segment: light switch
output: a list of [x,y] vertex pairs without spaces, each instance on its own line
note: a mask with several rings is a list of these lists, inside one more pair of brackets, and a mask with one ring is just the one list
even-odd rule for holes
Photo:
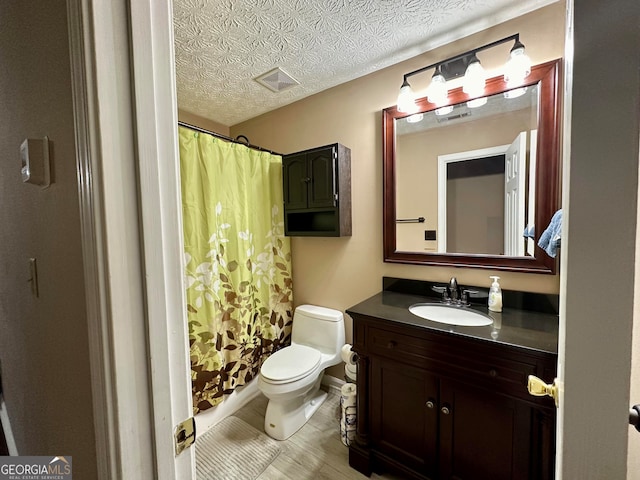
[[29,258],[29,274],[30,276],[28,281],[30,284],[32,293],[34,297],[39,298],[39,290],[37,272],[37,267],[36,258]]
[[46,189],[50,184],[50,168],[49,145],[48,136],[41,139],[25,139],[20,147],[21,167],[22,182],[38,185]]

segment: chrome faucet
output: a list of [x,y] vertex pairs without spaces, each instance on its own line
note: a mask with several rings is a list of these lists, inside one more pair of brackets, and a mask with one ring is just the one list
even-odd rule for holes
[[432,290],[441,294],[442,296],[441,302],[448,305],[465,307],[470,305],[469,298],[471,296],[478,295],[477,291],[469,289],[465,287],[459,287],[456,277],[452,277],[447,285],[440,285],[431,287]]
[[449,297],[453,303],[457,303],[460,297],[460,291],[458,286],[457,279],[453,276],[450,280],[448,288]]

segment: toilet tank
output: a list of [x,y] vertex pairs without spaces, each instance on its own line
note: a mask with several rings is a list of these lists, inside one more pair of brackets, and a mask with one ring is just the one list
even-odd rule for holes
[[315,348],[323,353],[330,354],[338,354],[345,342],[344,319],[342,312],[333,309],[311,305],[300,305],[295,309],[292,328],[292,343],[306,345]]

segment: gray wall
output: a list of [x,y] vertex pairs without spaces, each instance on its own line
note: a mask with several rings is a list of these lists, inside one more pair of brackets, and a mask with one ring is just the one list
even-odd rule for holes
[[[3,0],[0,4],[0,352],[5,402],[20,455],[73,455],[74,478],[88,479],[97,478],[88,345],[88,339],[80,232],[66,10],[66,1],[27,2],[19,0]],[[47,135],[52,141],[53,172],[55,183],[47,190],[21,182],[19,147],[24,138],[39,138]],[[40,288],[39,299],[31,296],[28,281],[28,257],[37,257]]]

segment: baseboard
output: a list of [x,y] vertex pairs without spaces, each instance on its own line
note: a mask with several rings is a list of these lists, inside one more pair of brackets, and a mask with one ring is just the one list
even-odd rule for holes
[[322,380],[322,385],[326,387],[330,393],[333,393],[339,395],[341,394],[341,388],[346,382],[339,378],[325,374]]
[[3,397],[0,397],[0,420],[8,449],[9,455],[14,456],[18,456],[18,452],[14,437],[12,432],[8,415]]
[[256,377],[247,384],[241,387],[236,388],[236,390],[225,398],[220,404],[208,410],[201,412],[195,416],[196,428],[197,436],[204,434],[207,430],[227,417],[232,415],[238,410],[261,394],[258,388],[257,383],[258,378]]

